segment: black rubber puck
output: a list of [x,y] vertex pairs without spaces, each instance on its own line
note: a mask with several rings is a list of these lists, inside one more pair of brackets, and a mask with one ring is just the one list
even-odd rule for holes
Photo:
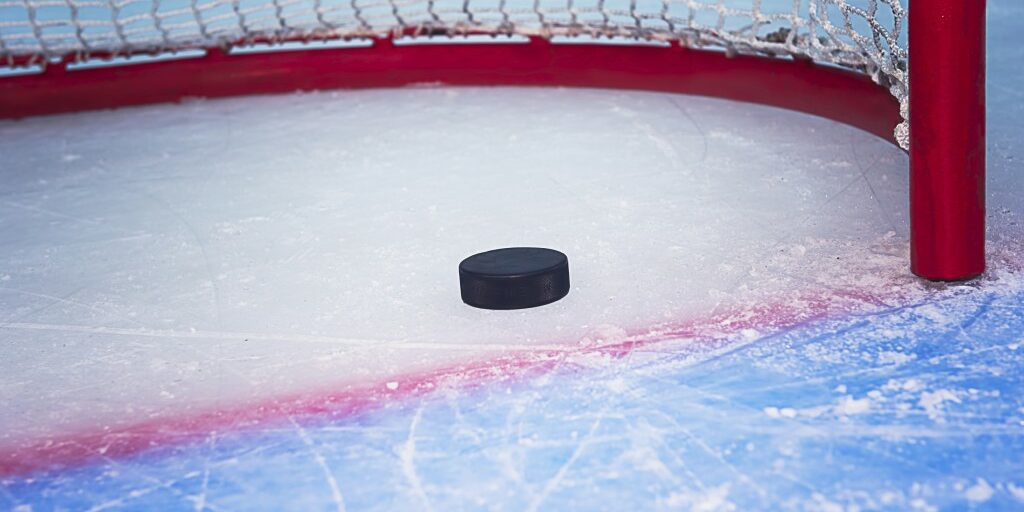
[[471,256],[460,262],[459,271],[462,300],[468,305],[483,309],[504,310],[530,308],[555,302],[568,294],[570,287],[568,260],[566,255],[558,251],[542,248],[519,247],[492,250]]

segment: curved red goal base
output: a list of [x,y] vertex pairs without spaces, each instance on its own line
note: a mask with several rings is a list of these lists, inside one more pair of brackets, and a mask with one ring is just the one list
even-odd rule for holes
[[540,37],[521,43],[396,44],[390,39],[376,39],[372,47],[267,52],[252,54],[229,55],[217,48],[208,49],[205,57],[68,71],[63,65],[51,65],[41,74],[0,78],[0,119],[175,101],[190,97],[218,97],[289,92],[300,90],[377,88],[429,84],[468,86],[506,85],[590,87],[657,91],[713,96],[786,108],[826,117],[858,127],[891,141],[893,128],[900,120],[897,102],[883,89],[861,74],[800,61],[744,56],[728,57],[721,52],[688,49],[674,44],[669,46],[552,43]]
[[[526,42],[398,44],[388,38],[380,38],[369,47],[262,52],[231,55],[218,48],[208,48],[204,57],[147,63],[68,70],[64,63],[52,64],[39,74],[0,78],[0,119],[177,101],[189,97],[219,97],[290,92],[300,90],[379,88],[429,84],[465,86],[559,86],[627,89],[703,95],[774,106],[833,119],[893,141],[893,129],[901,120],[898,103],[887,91],[862,74],[798,59],[727,55],[717,51],[698,50],[672,45],[556,44],[542,38],[530,38]],[[961,204],[963,180],[955,179],[936,192],[926,165],[919,165],[912,179],[912,235],[913,271],[928,279],[960,279],[979,273],[984,266],[983,233],[963,234],[978,225],[976,200],[940,219],[935,213],[952,204]],[[958,177],[960,171],[946,167],[940,175]],[[964,219],[953,218],[957,211],[971,213]],[[968,240],[967,247],[957,247],[958,240]]]

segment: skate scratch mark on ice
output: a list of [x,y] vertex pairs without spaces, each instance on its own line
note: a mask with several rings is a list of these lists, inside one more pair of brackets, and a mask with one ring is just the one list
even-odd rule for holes
[[[23,314],[14,316],[6,321],[0,321],[0,329],[7,325],[29,318],[37,314],[45,311],[63,302],[60,301],[67,301],[85,288],[86,287],[79,287],[70,292],[66,293],[57,300],[51,300],[50,302],[38,307],[31,309]],[[0,290],[4,290],[1,286]],[[21,294],[25,292],[17,292]]]
[[[863,169],[861,174],[852,178],[834,194],[826,195],[826,200],[813,209],[791,228],[783,231],[774,244],[769,249],[773,251],[785,242],[782,242],[787,239],[791,239],[798,231],[810,221],[822,217],[821,212],[836,199],[843,196],[857,183],[863,179]],[[772,230],[775,226],[760,224],[767,230]],[[872,190],[873,196],[877,199]]]
[[206,269],[209,282],[212,289],[216,318],[218,326],[223,326],[222,315],[223,307],[221,295],[212,264],[203,239],[195,228],[185,217],[162,198],[153,194],[143,191],[141,194],[160,204],[187,229],[195,241],[200,252],[204,265]]
[[[1010,311],[1019,311],[1024,310],[1024,305],[998,304],[988,304],[988,307],[992,309],[1004,309]],[[964,301],[963,304],[968,305],[980,306],[984,303],[980,302],[976,302]]]
[[975,305],[977,309],[970,314],[968,319],[959,325],[960,332],[966,337],[972,341],[977,342],[974,338],[965,331],[971,328],[982,316],[988,313],[991,307],[991,304],[995,302],[996,296],[992,295],[991,294]]
[[647,139],[651,141],[660,153],[671,162],[671,168],[681,168],[681,164],[679,154],[672,141],[664,136],[650,124],[639,119],[632,110],[615,107],[611,111],[628,122],[637,131],[643,134]]
[[88,512],[97,512],[115,507],[119,507],[126,504],[128,501],[143,497],[163,487],[162,485],[157,485],[151,487],[133,490],[129,492],[126,496],[107,501],[94,506],[88,509]]
[[47,215],[67,220],[74,222],[95,225],[103,225],[103,223],[93,220],[76,217],[47,209],[26,205],[8,200],[2,200],[3,204],[11,207],[28,211]]
[[[694,433],[673,417],[659,410],[656,410],[651,413],[658,415],[666,420],[702,450],[739,478],[743,482],[757,492],[762,498],[768,495],[765,489],[758,484],[755,480],[745,473],[741,471],[734,465],[725,460],[721,453],[713,449],[701,438],[693,434]],[[749,405],[744,407],[749,409]],[[729,403],[735,403],[730,400]]]
[[[920,307],[944,304],[945,300],[941,302],[917,302],[911,305],[889,308],[873,313],[853,315],[866,319],[838,330],[831,330],[790,345],[790,350],[812,344],[817,344],[836,339],[845,334],[854,334],[862,328],[871,328],[878,319],[895,313],[904,312],[910,315],[917,315],[914,310]],[[882,366],[859,369],[846,372],[832,373],[827,376],[783,384],[762,387],[761,391],[777,390],[798,386],[839,382],[844,379],[876,374],[892,373],[894,367]],[[1006,349],[1007,345],[998,344],[976,349],[961,348],[954,352],[928,357],[925,361],[930,365],[943,363],[971,355]],[[969,318],[950,331],[951,335],[961,335],[971,342],[978,343],[965,329],[970,327],[978,320],[979,316],[988,311],[992,305],[987,298],[985,301],[968,303],[979,308],[970,314]]]
[[[117,460],[106,455],[109,445],[99,449],[91,449],[78,443],[69,443],[85,449],[89,449],[96,452],[97,457],[108,468],[123,474],[136,473],[143,480],[153,485],[149,487],[139,489],[129,492],[129,494],[103,504],[97,505],[92,509],[102,510],[112,507],[118,507],[130,501],[147,495],[155,490],[162,489],[169,491],[176,496],[181,497],[187,500],[190,498],[177,489],[178,484],[192,478],[193,473],[180,478],[163,481],[143,473],[138,473],[132,468],[121,463]],[[208,503],[205,508],[212,510],[220,510]]]
[[[524,351],[566,350],[565,345],[547,344],[498,344],[423,342],[416,342],[306,335],[263,333],[232,331],[183,331],[141,328],[135,329],[93,326],[23,322],[12,322],[0,325],[0,329],[16,329],[83,333],[120,336],[152,337],[163,338],[224,340],[233,338],[254,341],[278,341],[302,343],[317,343],[379,348],[383,345],[393,349],[487,350]],[[60,301],[59,298],[44,296]],[[65,301],[74,304],[78,304],[71,301]]]
[[150,494],[155,491],[163,489],[169,490],[180,497],[180,493],[173,488],[176,485],[187,478],[169,480],[164,482],[148,477],[143,477],[147,480],[156,482],[156,485],[137,489],[130,491],[124,496],[101,503],[88,509],[88,512],[97,512],[117,507],[121,507],[129,502]]
[[546,484],[540,495],[535,497],[526,509],[529,512],[536,512],[550,494],[556,490],[568,472],[571,467],[582,454],[590,443],[605,414],[604,409],[591,425],[585,437],[580,441],[571,455],[563,464],[552,478]]
[[414,492],[421,501],[424,507],[428,512],[433,510],[428,498],[423,488],[415,466],[416,446],[416,431],[422,415],[423,409],[422,403],[417,410],[411,423],[406,441],[400,448],[398,452],[400,459],[402,471],[412,488]]
[[[513,449],[491,450],[483,450],[487,459],[495,460],[503,473],[510,480],[515,483],[520,492],[532,494],[531,490],[524,478],[523,473],[516,460],[513,451],[522,446],[522,421],[517,422],[513,427],[513,416],[518,412],[516,407],[512,407],[506,416],[502,438],[505,447],[517,447]],[[514,434],[515,440],[511,439]]]
[[678,169],[682,167],[679,155],[672,142],[663,136],[649,124],[637,121],[633,121],[632,126],[642,132],[671,163],[671,168]]
[[874,169],[877,164],[881,159],[881,156],[876,155],[874,160],[866,165],[860,160],[860,154],[857,150],[857,146],[854,145],[855,139],[850,139],[850,149],[859,172],[859,176],[867,186],[870,192],[872,200],[876,203],[883,217],[885,222],[893,232],[900,232],[892,218],[890,209],[883,204],[878,195],[873,184],[867,175],[868,171]]
[[295,420],[293,416],[288,416],[288,419],[294,427],[297,434],[313,455],[315,461],[322,471],[330,489],[332,498],[338,512],[345,512],[345,508],[344,499],[337,482],[323,455],[309,436],[307,431]]
[[[685,475],[685,482],[695,484],[696,488],[702,492],[707,490],[707,486],[703,481],[689,466],[682,457],[665,442],[661,435],[661,430],[651,425],[643,415],[639,415],[640,419],[643,420],[648,427],[657,431],[658,435],[654,437],[653,441],[657,446],[653,448],[654,456],[658,462],[668,468],[668,464],[662,463],[661,456],[657,453],[660,451],[665,453]],[[683,482],[680,478],[670,471],[667,476],[670,481],[676,486],[682,486]],[[635,422],[626,417],[625,420],[630,432],[640,429]]]
[[[303,259],[313,251],[315,247],[311,244],[289,256],[289,257],[282,261],[282,265],[288,265],[292,263]],[[303,240],[307,243],[309,241]]]
[[460,432],[471,437],[473,443],[483,451],[483,441],[480,437],[465,419],[460,406],[453,393],[445,393],[445,402],[452,411],[456,425],[460,428]]
[[[751,413],[746,421],[740,422],[745,425],[757,425],[757,430],[761,433],[773,432],[777,435],[795,438],[821,439],[826,438],[835,438],[832,443],[839,439],[837,428],[831,423],[820,426],[812,419],[797,419],[786,421],[779,428],[767,428],[759,423],[757,416],[763,414],[760,410],[726,396],[710,392],[705,389],[686,387],[701,395],[728,404],[735,409],[743,409]],[[855,443],[871,433],[879,437],[892,436],[897,432],[887,425],[872,427],[857,423],[856,427],[848,428],[843,437]],[[714,454],[710,449],[672,418],[659,411],[658,413],[670,421],[707,452]],[[813,490],[812,486],[794,476],[782,471],[775,471],[777,475],[809,490]],[[891,461],[895,456],[873,448],[861,446]],[[914,461],[900,457],[898,461],[902,467],[918,466]],[[916,426],[910,426],[905,433],[911,433],[921,430]],[[730,465],[719,456],[719,461],[727,466]]]
[[706,443],[703,439],[696,436],[688,429],[683,426],[682,432],[685,436],[689,437],[694,443],[724,466],[731,472],[756,491],[761,497],[765,497],[769,494],[759,484],[747,474],[741,471],[734,465],[727,461],[722,455],[722,453],[715,450]]
[[[679,104],[678,100],[670,95],[669,97],[669,101],[683,116],[687,118],[701,137],[703,146],[701,155],[697,163],[701,163],[706,161],[709,151],[709,145],[707,136],[701,125],[699,124],[686,108]],[[705,182],[709,182],[711,177],[707,174],[706,175]]]
[[[77,289],[63,297],[6,287],[0,287],[0,291],[8,292],[46,299],[53,302],[32,312],[33,313],[42,311],[50,307],[55,304],[62,304],[70,306],[77,306],[98,313],[111,316],[132,324],[141,325],[139,322],[111,311],[106,310],[97,306],[70,299],[70,297],[78,293],[82,288]],[[0,329],[5,328],[10,328],[21,324],[17,322],[8,322],[6,323],[0,323]]]
[[211,454],[216,447],[216,439],[217,433],[213,432],[210,436],[206,455],[204,459],[203,475],[200,490],[198,495],[190,499],[195,502],[195,506],[194,511],[201,512],[207,508],[206,499],[207,495],[210,470]]

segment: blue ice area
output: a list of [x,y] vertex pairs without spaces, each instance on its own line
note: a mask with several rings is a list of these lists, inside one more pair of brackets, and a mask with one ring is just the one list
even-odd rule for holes
[[253,431],[208,433],[202,442],[160,448],[121,460],[112,459],[71,470],[3,481],[0,506],[26,510],[288,509],[411,510],[743,510],[783,508],[797,510],[1021,510],[1024,503],[1024,295],[1015,274],[980,285],[939,287],[925,302],[878,307],[868,312],[812,323],[739,345],[731,351],[696,359],[684,339],[644,347],[624,358],[569,361],[547,372],[492,383],[471,391],[452,387],[355,416],[287,418]]

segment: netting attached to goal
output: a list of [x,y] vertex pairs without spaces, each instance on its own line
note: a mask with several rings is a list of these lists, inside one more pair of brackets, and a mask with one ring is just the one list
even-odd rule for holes
[[[0,67],[39,66],[63,57],[82,62],[96,56],[175,52],[191,48],[228,47],[256,42],[339,39],[419,35],[501,34],[549,37],[609,37],[655,41],[674,41],[689,47],[720,49],[729,53],[801,57],[866,73],[900,100],[905,120],[908,100],[905,30],[906,12],[899,0],[0,0]],[[908,148],[906,122],[896,129],[895,138],[902,147]]]

